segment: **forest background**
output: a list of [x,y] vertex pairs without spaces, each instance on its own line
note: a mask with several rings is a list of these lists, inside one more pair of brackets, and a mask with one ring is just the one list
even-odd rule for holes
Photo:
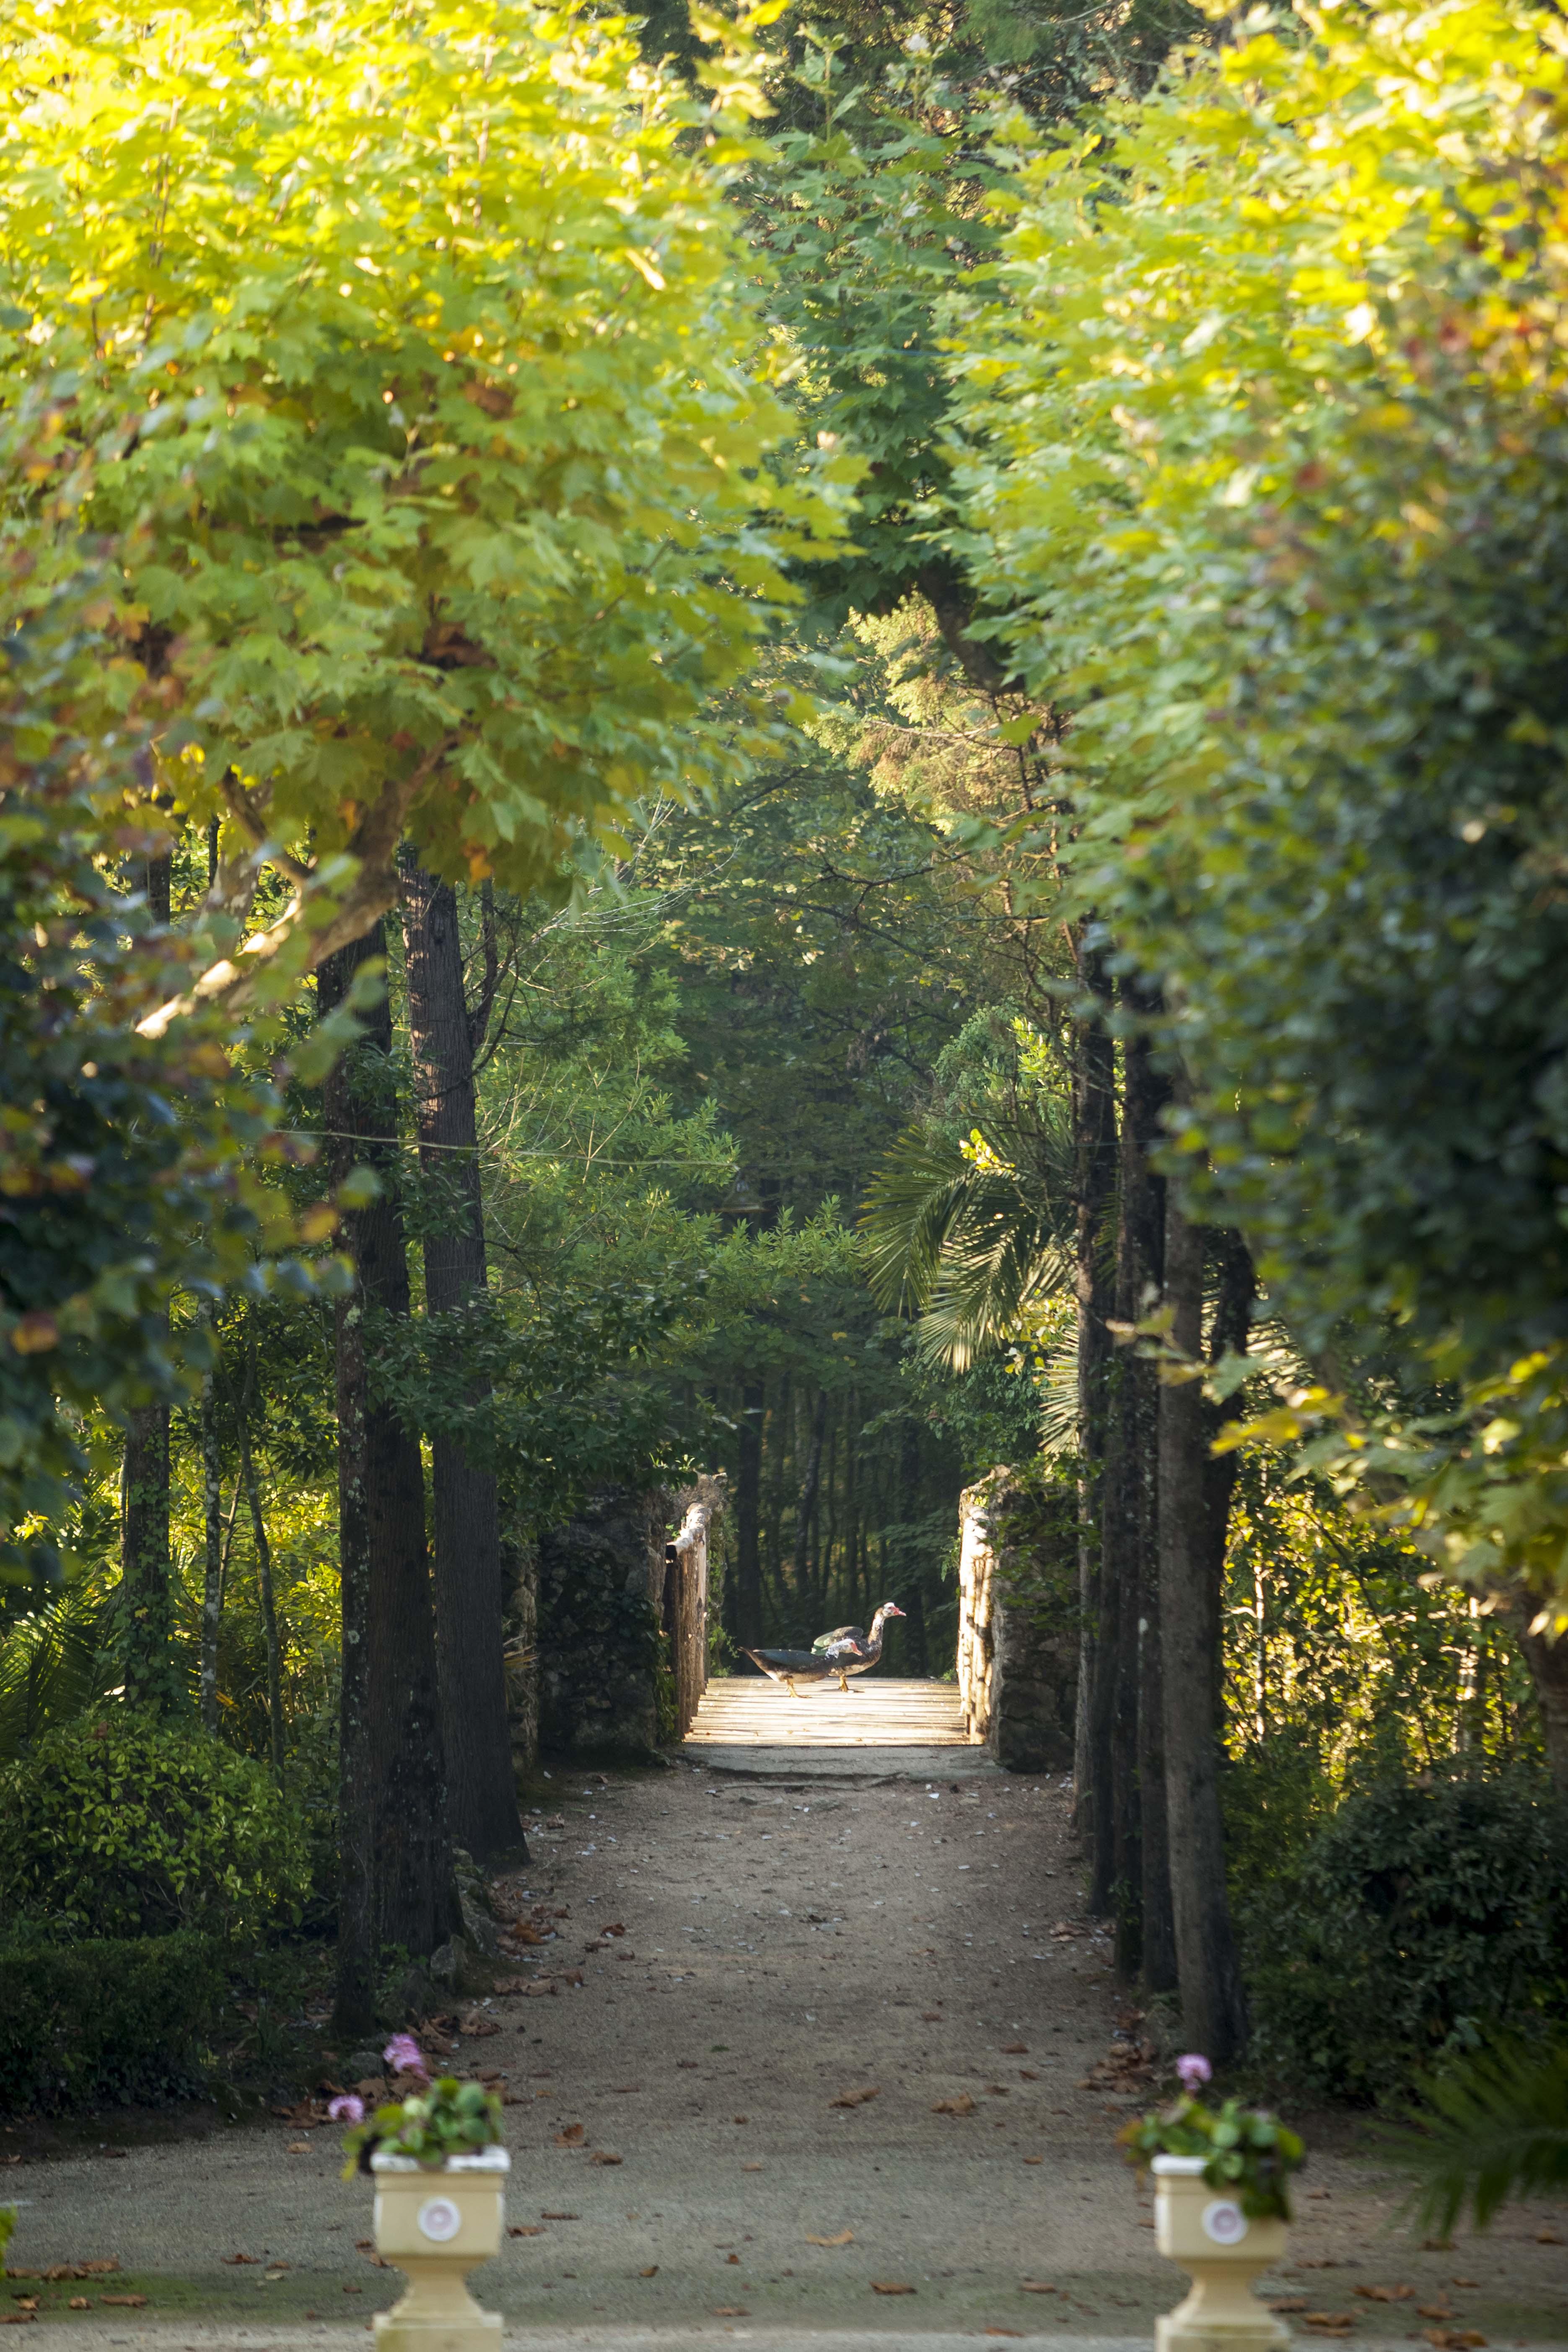
[[[468,540],[342,480],[371,431],[408,430],[416,363],[294,280],[253,288],[261,337],[299,338],[268,412],[283,507],[209,419],[255,373],[163,222],[156,270],[180,335],[47,344],[81,287],[118,285],[95,243],[146,188],[107,185],[66,303],[43,193],[72,127],[36,103],[39,42],[102,96],[102,35],[24,16],[6,52],[34,105],[8,154],[7,1581],[0,1586],[0,1835],[14,1966],[89,2004],[144,1944],[150,2012],[182,1971],[286,2013],[335,1938],[339,2007],[366,2016],[452,1924],[445,1787],[458,1845],[503,1851],[516,1834],[504,1655],[532,1547],[606,1487],[730,1486],[714,1665],[745,1642],[805,1640],[889,1598],[893,1673],[951,1672],[959,1491],[1003,1465],[1019,1500],[1017,1603],[1079,1644],[1079,1825],[1092,1906],[1150,2002],[1273,2083],[1366,2103],[1505,2038],[1560,2032],[1566,1988],[1558,1042],[1540,1005],[1555,951],[1557,247],[1561,51],[1530,9],[1238,26],[1171,5],[1056,16],[1045,6],[782,11],[704,44],[672,11],[627,37],[497,11],[531,110],[511,132],[559,143],[551,44],[574,40],[583,231],[535,323],[538,401],[584,416],[566,494],[506,437],[516,422],[484,267],[456,258],[430,376]],[[335,500],[368,532],[376,588],[445,616],[409,643],[335,640]],[[592,369],[573,342],[583,288],[648,305],[640,342]],[[643,243],[602,221],[638,92]],[[341,265],[374,281],[419,252],[389,205]],[[353,169],[353,16],[323,44]],[[1446,106],[1366,106],[1373,66]],[[122,2088],[184,2080],[178,2056],[120,2063]],[[481,35],[475,10],[438,16],[442,58]],[[500,552],[497,507],[531,520],[526,560]],[[1305,89],[1324,130],[1304,163],[1291,127]]]

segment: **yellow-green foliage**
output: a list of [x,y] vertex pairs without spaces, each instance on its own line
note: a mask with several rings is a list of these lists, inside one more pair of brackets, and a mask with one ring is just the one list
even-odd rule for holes
[[[1433,9],[1323,7],[1249,17],[1227,44],[1182,60],[1144,101],[1114,106],[1079,144],[1026,161],[1003,268],[1014,304],[974,303],[957,323],[966,396],[968,539],[1030,687],[1073,712],[1071,888],[1164,991],[1193,1089],[1178,1139],[1205,1163],[1208,1208],[1245,1226],[1271,1295],[1310,1340],[1394,1318],[1445,1374],[1509,1386],[1487,1438],[1468,1421],[1400,1431],[1401,1469],[1426,1481],[1426,1541],[1468,1574],[1563,1575],[1563,1516],[1529,1503],[1560,1417],[1568,1276],[1560,1185],[1568,1127],[1568,1060],[1557,1010],[1566,919],[1559,891],[1566,660],[1563,226],[1568,208],[1568,47],[1558,19],[1519,0],[1449,0]],[[1498,1465],[1521,1401],[1543,1434]]]
[[355,854],[392,893],[390,856],[405,823],[429,864],[529,888],[552,876],[574,826],[611,824],[642,793],[682,790],[768,734],[765,710],[703,724],[710,698],[742,679],[784,587],[779,561],[838,528],[831,495],[761,470],[789,419],[750,368],[765,339],[725,189],[754,94],[743,40],[710,69],[710,100],[642,63],[626,21],[496,1],[244,7],[218,0],[147,10],[26,4],[12,11],[0,49],[1,403],[47,371],[54,408],[31,465],[47,477],[51,446],[89,444],[98,461],[77,518],[96,528],[149,510],[153,541],[127,574],[118,625],[168,683],[167,780],[198,815],[226,803],[240,832]]

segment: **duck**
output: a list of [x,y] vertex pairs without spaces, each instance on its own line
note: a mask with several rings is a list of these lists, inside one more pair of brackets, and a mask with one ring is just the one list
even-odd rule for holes
[[895,1602],[886,1601],[878,1609],[869,1631],[855,1625],[841,1626],[817,1637],[812,1654],[825,1655],[838,1676],[841,1689],[848,1694],[847,1675],[866,1673],[879,1661],[883,1645],[883,1628],[889,1618],[903,1618],[907,1614]]
[[746,1649],[744,1653],[768,1678],[784,1684],[793,1697],[798,1697],[795,1681],[826,1682],[837,1676],[842,1691],[849,1693],[847,1675],[864,1673],[878,1663],[881,1654],[883,1625],[889,1617],[902,1617],[906,1613],[891,1601],[881,1604],[868,1631],[855,1625],[842,1626],[818,1636],[809,1651],[792,1649]]

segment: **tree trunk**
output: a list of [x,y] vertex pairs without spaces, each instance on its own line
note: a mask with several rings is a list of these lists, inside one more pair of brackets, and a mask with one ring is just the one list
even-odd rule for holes
[[[1210,1452],[1215,1419],[1206,1408],[1198,1379],[1163,1384],[1159,1403],[1159,1532],[1164,1739],[1172,1905],[1184,2033],[1189,2046],[1219,2064],[1237,2055],[1248,2037],[1247,2005],[1228,1908],[1219,1782],[1222,1686],[1221,1604],[1226,1524],[1234,1465],[1216,1462]],[[1195,1362],[1203,1356],[1205,1233],[1184,1217],[1173,1192],[1166,1202],[1164,1274],[1173,1343]],[[1235,1328],[1236,1291],[1228,1255],[1215,1339]]]
[[797,1497],[793,1570],[793,1604],[810,1640],[811,1593],[809,1584],[809,1566],[813,1521],[817,1499],[827,1407],[826,1391],[818,1388],[814,1405],[806,1461]]
[[[343,1612],[342,1732],[340,1764],[342,1856],[339,2007],[346,2018],[344,1982],[355,1998],[376,1941],[399,1944],[414,1956],[426,1956],[450,1933],[452,1870],[437,1688],[433,1602],[426,1538],[424,1481],[418,1440],[371,1391],[364,1310],[407,1318],[409,1289],[397,1165],[389,1013],[384,1000],[365,1024],[365,1034],[327,1081],[326,1109],[336,1174],[368,1164],[382,1179],[381,1197],[348,1218],[345,1236],[359,1272],[356,1294],[338,1303],[335,1322]],[[384,954],[384,932],[381,927],[326,961],[317,980],[323,1013],[343,1001],[360,962]]]
[[284,1753],[281,1682],[281,1654],[271,1568],[271,1556],[260,1492],[250,1444],[248,1410],[254,1392],[254,1360],[252,1357],[242,1395],[236,1401],[236,1418],[240,1472],[247,1501],[257,1560],[258,1585],[266,1646],[270,1758],[274,1780],[280,1790],[284,1785]]
[[1552,1640],[1528,1630],[1539,1609],[1534,1598],[1527,1596],[1511,1601],[1506,1613],[1528,1664],[1541,1717],[1544,1748],[1551,1778],[1558,1796],[1568,1804],[1568,1631]]
[[736,1634],[742,1647],[759,1647],[763,1640],[761,1538],[762,1425],[764,1404],[764,1385],[752,1381],[742,1385],[736,1510],[737,1541]]
[[[1075,1826],[1088,1843],[1090,1866],[1089,1910],[1100,1914],[1110,1907],[1115,1882],[1110,1750],[1115,1690],[1115,1594],[1106,1594],[1102,1571],[1100,1529],[1112,1341],[1106,1323],[1113,1304],[1104,1246],[1104,1227],[1116,1181],[1115,1069],[1111,1038],[1099,1017],[1089,1017],[1078,1027],[1071,1102],[1075,1163],[1078,1420],[1080,1470],[1079,1498],[1079,1664],[1075,1769]],[[1079,984],[1103,1002],[1108,985],[1102,956],[1087,946],[1081,929],[1074,940]]]
[[[1111,1775],[1118,1966],[1126,1978],[1140,1972],[1152,1991],[1173,1982],[1162,1746],[1158,1645],[1158,1382],[1155,1366],[1129,1344],[1122,1346],[1115,1364],[1105,1473],[1103,1576],[1114,1594],[1116,1695],[1111,1726]],[[1117,1321],[1134,1326],[1157,1305],[1163,1268],[1164,1184],[1150,1163],[1169,1088],[1154,1067],[1147,1037],[1133,1034],[1124,1047],[1115,1302]],[[1148,1843],[1157,1860],[1152,1867],[1144,1853]]]
[[[177,1705],[181,1696],[173,1643],[174,1616],[170,1546],[170,1412],[166,1402],[136,1409],[128,1415],[122,1478],[121,1591],[124,1689],[127,1704],[167,1710]],[[172,858],[166,856],[144,860],[141,879],[151,918],[166,928],[171,919]]]
[[[437,1433],[432,1438],[437,1658],[452,1832],[456,1843],[481,1859],[522,1844],[508,1725],[503,1656],[505,1597],[495,1475],[468,1462],[458,1439]],[[432,1317],[459,1313],[486,1291],[487,1276],[473,1067],[474,1047],[464,989],[463,960],[455,893],[405,855],[402,866],[409,1015],[421,1167],[426,1178],[438,1178],[445,1195],[442,1231],[427,1233],[423,1244],[426,1309]],[[483,1388],[470,1391],[468,1403],[482,1404]]]
[[166,1405],[136,1409],[128,1415],[123,1462],[121,1592],[123,1685],[127,1705],[168,1711],[177,1698],[170,1543],[170,1418]]
[[216,1406],[217,1365],[216,1356],[218,1342],[214,1312],[209,1305],[203,1309],[216,1359],[204,1380],[200,1425],[203,1481],[205,1548],[200,1653],[199,1707],[201,1722],[209,1732],[216,1733],[218,1723],[217,1666],[223,1591],[224,1541],[221,1481],[221,1454]]

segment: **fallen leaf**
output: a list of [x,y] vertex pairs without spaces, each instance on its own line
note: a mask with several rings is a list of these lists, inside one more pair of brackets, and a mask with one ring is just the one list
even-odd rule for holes
[[290,2154],[311,2153],[312,2143],[306,2141],[297,2141],[287,2144],[287,2152]]
[[584,2126],[579,2122],[568,2126],[555,2135],[555,2146],[560,2147],[568,2147],[579,2144],[584,2139]]
[[1308,2299],[1303,2296],[1293,2296],[1268,2300],[1267,2306],[1270,2311],[1280,2313],[1305,2311]]
[[593,2153],[590,2161],[596,2166],[616,2167],[622,2165],[623,2159],[619,2154],[607,2150],[599,2150]]
[[128,2295],[101,2295],[99,2299],[101,2305],[122,2307],[138,2308],[145,2307],[148,2298],[143,2295],[132,2294]]
[[1467,2277],[1455,2277],[1451,2283],[1454,2286],[1461,2288],[1478,2288],[1481,2283],[1478,2280]]
[[1439,2352],[1477,2352],[1477,2347],[1486,2347],[1488,2340],[1484,2335],[1476,2330],[1445,2329],[1433,2329],[1425,2332],[1424,2340],[1439,2348]]
[[1002,2054],[1028,2054],[1028,2046],[1020,2042],[1006,2045],[1002,2045]]
[[574,2221],[581,2217],[575,2212],[559,2211],[542,2211],[542,2221]]
[[1032,2070],[1019,2070],[1020,2079],[1028,2082],[1034,2082],[1039,2079],[1037,2073]]
[[765,2168],[760,2161],[749,2161],[742,2164],[740,2168],[744,2172],[759,2172]]
[[464,2017],[459,2029],[462,2035],[467,2038],[476,2038],[499,2033],[501,2030],[500,2021],[488,2016],[483,2011],[474,2011]]
[[100,2258],[87,2261],[76,2266],[78,2274],[84,2277],[89,2276],[109,2274],[118,2271],[120,2266],[118,2258]]
[[871,2281],[872,2291],[881,2295],[892,2295],[911,2294],[918,2292],[912,2284],[883,2281]]
[[1009,2096],[1010,2093],[1007,2087],[994,2083],[986,2084],[985,2088],[988,2095],[1001,2096]]
[[749,2312],[745,2307],[734,2306],[721,2306],[715,2309],[713,2315],[729,2318],[749,2315]]
[[1564,2241],[1561,2234],[1550,2229],[1542,2229],[1536,2233],[1536,2242],[1544,2244],[1560,2245],[1563,2244]]
[[922,2012],[921,2017],[921,2022],[938,2022],[942,2021],[941,2012]]
[[749,2121],[749,2117],[743,2114],[736,2114],[731,2120],[737,2125],[744,2125]]
[[1385,2303],[1409,2299],[1414,2295],[1415,2289],[1406,2284],[1394,2286],[1359,2284],[1352,2289],[1356,2295],[1370,2300]]
[[[237,2252],[222,2259],[226,2265],[236,2266],[259,2263],[262,2258],[251,2256],[243,2252]],[[367,2245],[372,2242],[363,2242]]]
[[676,2062],[678,2069],[684,2070],[697,2070],[700,2062],[686,2059],[682,2059]]
[[36,2323],[37,2314],[31,2311],[24,2312],[23,2311],[0,2313],[0,2325],[20,2325]]
[[514,1976],[496,1981],[493,1990],[496,1997],[506,1998],[526,1994],[533,1989],[533,1980],[521,1976]]
[[541,2224],[508,2225],[508,2235],[513,2237],[530,2237],[546,2233]]
[[989,2326],[983,2332],[988,2337],[1021,2337],[1024,2332],[999,2326]]
[[1354,2315],[1350,2313],[1336,2314],[1310,2312],[1305,2315],[1305,2325],[1334,2331],[1349,2330],[1354,2325]]
[[1043,2157],[1037,2156],[1026,2156],[1022,2160],[1026,2165],[1037,2167],[1043,2164]]
[[805,2242],[820,2247],[841,2247],[853,2242],[854,2231],[848,2228],[833,2236],[824,2236],[812,2233],[805,2233]]
[[69,2298],[68,2308],[75,2310],[87,2310],[89,2306],[89,2297],[81,2296]]
[[879,2094],[879,2086],[871,2086],[841,2093],[829,2102],[830,2106],[841,2108],[854,2108],[876,2098]]
[[659,2266],[656,2263],[642,2270],[638,2274],[644,2278],[650,2278],[657,2275]]
[[1418,2315],[1436,2320],[1451,2320],[1455,2315],[1447,2303],[1418,2306]]
[[933,2103],[931,2112],[955,2116],[964,2116],[974,2112],[976,2103],[972,2095],[965,2091],[952,2098]]
[[1053,2294],[1058,2291],[1054,2284],[1029,2280],[1020,2282],[1022,2291],[1036,2294]]
[[358,2294],[363,2292],[363,2284],[357,2283],[345,2283],[341,2290],[346,2294]]

